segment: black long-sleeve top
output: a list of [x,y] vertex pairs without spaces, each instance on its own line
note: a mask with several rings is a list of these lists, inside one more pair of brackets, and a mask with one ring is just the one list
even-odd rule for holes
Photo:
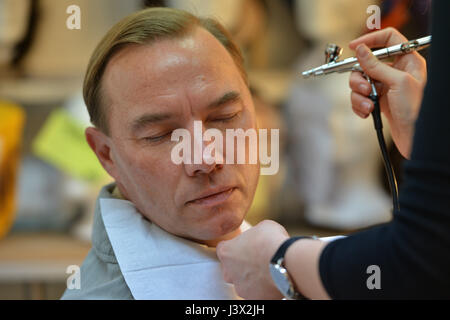
[[[432,44],[430,48],[430,60],[428,64],[428,80],[425,90],[422,105],[416,125],[411,159],[405,162],[403,180],[399,193],[400,211],[394,213],[392,222],[356,233],[346,238],[335,241],[326,246],[320,257],[319,268],[322,281],[330,297],[336,299],[411,299],[420,298],[429,299],[450,299],[450,79],[450,61],[449,56],[450,26],[448,16],[450,12],[450,1],[434,0],[432,11]],[[378,271],[366,270],[371,264],[379,267],[380,289],[369,289],[367,285],[368,279]],[[373,277],[368,282],[376,284]]]

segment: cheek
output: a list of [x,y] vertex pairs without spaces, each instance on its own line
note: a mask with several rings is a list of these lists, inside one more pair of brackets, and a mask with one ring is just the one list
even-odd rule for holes
[[243,175],[244,175],[246,183],[246,195],[250,202],[253,200],[254,195],[259,178],[260,172],[260,167],[259,160],[257,164],[249,164],[242,166]]
[[[129,148],[121,158],[120,165],[120,176],[123,184],[132,199],[137,201],[142,205],[147,206],[149,201],[155,205],[167,205],[172,202],[173,194],[176,189],[180,168],[172,163],[170,157],[162,156],[163,152],[154,148],[143,149]],[[158,201],[152,201],[152,199],[158,199]]]

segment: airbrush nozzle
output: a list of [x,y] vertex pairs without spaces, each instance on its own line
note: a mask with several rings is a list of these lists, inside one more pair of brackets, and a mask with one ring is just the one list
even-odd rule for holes
[[306,71],[302,72],[303,79],[304,77],[305,79],[310,77],[312,74],[312,72],[310,71]]

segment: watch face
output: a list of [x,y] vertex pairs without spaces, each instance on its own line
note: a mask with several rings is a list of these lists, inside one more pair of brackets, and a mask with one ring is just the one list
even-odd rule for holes
[[285,268],[277,264],[273,264],[271,263],[269,268],[270,270],[271,275],[274,282],[277,287],[284,296],[289,297],[289,293],[293,290],[291,290],[291,285],[287,272]]

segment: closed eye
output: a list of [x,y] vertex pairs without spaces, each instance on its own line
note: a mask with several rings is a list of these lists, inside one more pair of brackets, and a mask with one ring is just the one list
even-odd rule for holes
[[217,118],[216,118],[211,121],[221,122],[223,123],[230,122],[236,118],[238,116],[239,112],[238,112],[236,113],[235,113],[231,115],[224,116]]
[[158,136],[152,137],[148,137],[142,138],[146,141],[151,142],[158,142],[163,140],[171,135],[172,131],[171,131],[164,134]]

